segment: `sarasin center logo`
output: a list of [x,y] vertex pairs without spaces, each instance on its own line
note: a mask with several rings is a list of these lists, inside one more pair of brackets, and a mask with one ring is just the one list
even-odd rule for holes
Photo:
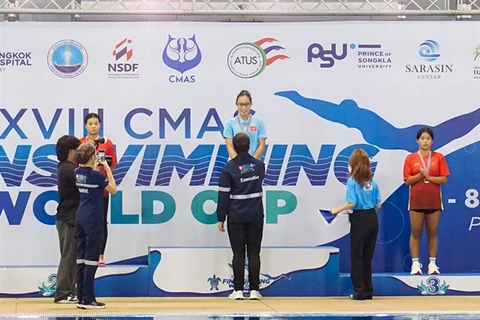
[[405,67],[405,72],[407,73],[416,75],[417,79],[422,80],[438,80],[442,79],[445,75],[453,73],[453,64],[443,63],[445,62],[440,63],[444,58],[443,54],[441,54],[440,46],[438,42],[434,40],[425,40],[419,45],[418,52],[418,57],[426,63],[407,64]]

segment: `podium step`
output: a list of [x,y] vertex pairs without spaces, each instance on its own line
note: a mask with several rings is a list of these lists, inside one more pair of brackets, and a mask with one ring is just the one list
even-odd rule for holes
[[[408,273],[374,273],[372,279],[374,290],[374,295],[381,296],[412,296],[416,295],[423,296],[446,295],[480,295],[480,273],[452,273],[436,275],[411,275]],[[352,285],[349,273],[342,273],[340,276],[340,295],[349,295],[352,291]]]
[[[233,288],[232,251],[230,247],[212,248],[205,248],[187,247],[183,248],[173,247],[150,247],[150,265],[151,275],[150,296],[182,296],[186,297],[203,296],[226,296],[232,292]],[[334,247],[262,247],[261,258],[260,293],[266,296],[328,296],[337,295],[338,289],[339,265],[339,249]],[[245,270],[245,289],[248,290],[248,276],[249,266],[248,260]]]
[[[40,266],[0,266],[0,297],[54,297],[57,278],[57,266]],[[96,273],[95,290],[96,295],[100,297],[108,296],[125,297],[135,297],[148,296],[149,276],[149,269],[148,265],[108,265],[105,267],[98,268]]]

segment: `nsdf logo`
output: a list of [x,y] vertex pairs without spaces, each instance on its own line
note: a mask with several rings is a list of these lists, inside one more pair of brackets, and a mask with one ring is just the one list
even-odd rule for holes
[[132,43],[134,42],[129,38],[125,38],[116,44],[112,53],[113,58],[114,62],[107,65],[108,74],[108,78],[115,79],[139,79],[139,63],[134,61],[134,49]]

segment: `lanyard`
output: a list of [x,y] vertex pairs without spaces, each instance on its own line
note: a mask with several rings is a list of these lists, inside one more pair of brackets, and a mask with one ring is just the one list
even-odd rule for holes
[[[241,119],[239,114],[237,117],[237,122],[238,120],[239,127],[242,133],[244,132],[244,129],[243,124],[240,119]],[[250,127],[251,119],[252,118],[250,114],[248,120],[246,132],[248,132]]]
[[[420,152],[419,150],[418,152],[417,152],[419,156],[422,163],[423,168],[429,173],[430,168],[431,164],[431,158],[432,154],[430,150],[428,157],[427,163],[426,165],[423,157]],[[424,181],[425,183],[429,183],[429,181],[425,180]]]

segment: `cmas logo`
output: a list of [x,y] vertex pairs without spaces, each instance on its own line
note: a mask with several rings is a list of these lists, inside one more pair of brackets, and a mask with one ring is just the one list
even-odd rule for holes
[[405,67],[405,72],[416,75],[417,79],[424,80],[437,80],[442,79],[443,75],[449,74],[453,72],[453,65],[444,63],[438,63],[441,57],[440,45],[437,41],[433,40],[425,40],[419,45],[418,52],[418,56],[426,63],[420,64],[407,64]]
[[52,46],[48,53],[47,60],[50,70],[56,75],[62,78],[73,78],[78,76],[84,72],[88,64],[88,55],[86,49],[78,42],[74,40],[61,40]]
[[419,290],[422,295],[443,295],[448,291],[449,287],[444,279],[443,284],[438,277],[433,276],[426,279],[425,284],[422,280],[421,282],[418,286],[417,284],[417,289]]
[[177,72],[177,74],[170,75],[167,80],[171,83],[193,83],[196,82],[195,75],[187,71],[191,70],[198,66],[202,59],[202,54],[197,42],[195,34],[189,38],[174,38],[169,33],[167,43],[163,52],[163,60],[166,65]]

